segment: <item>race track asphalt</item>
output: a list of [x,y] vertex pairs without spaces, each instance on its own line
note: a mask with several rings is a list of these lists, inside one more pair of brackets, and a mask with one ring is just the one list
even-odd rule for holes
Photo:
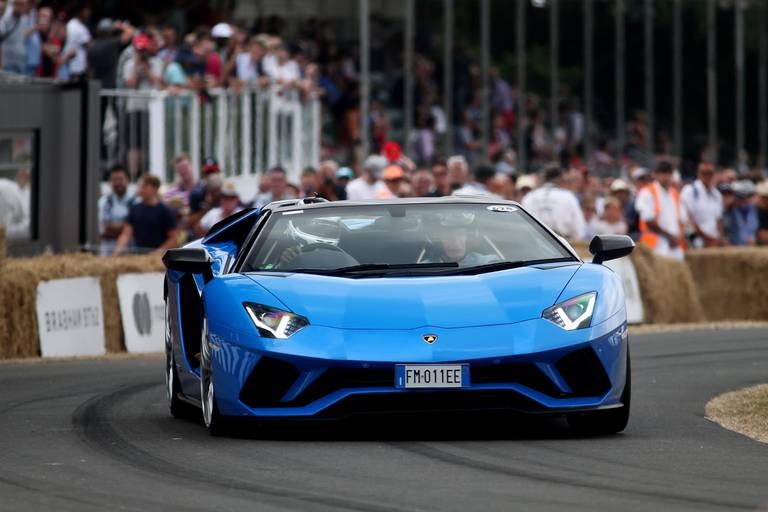
[[386,511],[417,510],[768,510],[768,447],[726,430],[703,418],[704,403],[721,392],[768,381],[768,330],[744,330],[632,335],[633,395],[631,423],[622,435],[588,438],[573,437],[562,421],[507,418],[476,418],[472,425],[395,420],[270,426],[239,438],[211,438],[198,422],[170,419],[165,405],[162,358],[127,360],[0,364],[0,510],[82,511],[97,510],[337,510]]

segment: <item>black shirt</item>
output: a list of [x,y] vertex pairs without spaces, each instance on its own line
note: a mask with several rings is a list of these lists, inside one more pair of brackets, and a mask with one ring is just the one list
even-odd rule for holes
[[768,230],[768,209],[757,208],[758,215],[759,229],[764,229]]
[[140,202],[131,206],[127,219],[127,221],[133,228],[134,243],[138,249],[155,249],[161,246],[165,242],[168,237],[168,232],[176,227],[176,220],[172,210],[162,203],[150,206]]
[[200,182],[191,190],[189,198],[189,202],[190,210],[194,213],[202,211],[206,205],[204,204],[205,200],[206,191],[206,187],[204,182]]
[[102,88],[111,89],[116,87],[116,83],[117,67],[120,54],[126,45],[122,41],[120,36],[101,39],[96,39],[92,44],[88,51],[88,62],[93,78],[100,81]]

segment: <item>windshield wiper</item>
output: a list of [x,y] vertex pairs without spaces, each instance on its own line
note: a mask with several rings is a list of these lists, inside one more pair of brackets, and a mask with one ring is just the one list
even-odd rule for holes
[[439,275],[474,275],[491,272],[541,264],[558,262],[573,261],[573,258],[552,258],[548,259],[530,260],[506,261],[501,261],[477,266],[465,267],[439,272]]
[[310,268],[288,269],[273,269],[276,271],[287,273],[308,273],[322,275],[337,276],[363,274],[385,274],[393,270],[409,270],[436,269],[454,269],[458,268],[458,263],[452,262],[446,263],[421,263],[399,264],[372,263],[355,265],[331,269],[314,269]]

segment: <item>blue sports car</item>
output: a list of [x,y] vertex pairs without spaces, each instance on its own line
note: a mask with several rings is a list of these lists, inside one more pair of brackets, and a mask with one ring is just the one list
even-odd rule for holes
[[180,416],[202,409],[203,421],[212,434],[224,433],[237,418],[337,418],[360,413],[456,411],[509,411],[565,415],[572,429],[587,433],[613,433],[626,428],[630,403],[630,368],[624,293],[618,276],[601,262],[629,254],[635,245],[627,236],[598,235],[591,241],[592,263],[583,263],[571,246],[514,202],[474,197],[449,197],[357,202],[305,199],[274,202],[261,209],[248,209],[215,225],[203,239],[165,253],[167,393],[171,415]]

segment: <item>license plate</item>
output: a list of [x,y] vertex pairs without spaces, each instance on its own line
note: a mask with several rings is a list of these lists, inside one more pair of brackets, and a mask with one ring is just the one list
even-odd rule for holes
[[395,387],[400,388],[460,388],[469,386],[469,364],[443,365],[395,365]]

